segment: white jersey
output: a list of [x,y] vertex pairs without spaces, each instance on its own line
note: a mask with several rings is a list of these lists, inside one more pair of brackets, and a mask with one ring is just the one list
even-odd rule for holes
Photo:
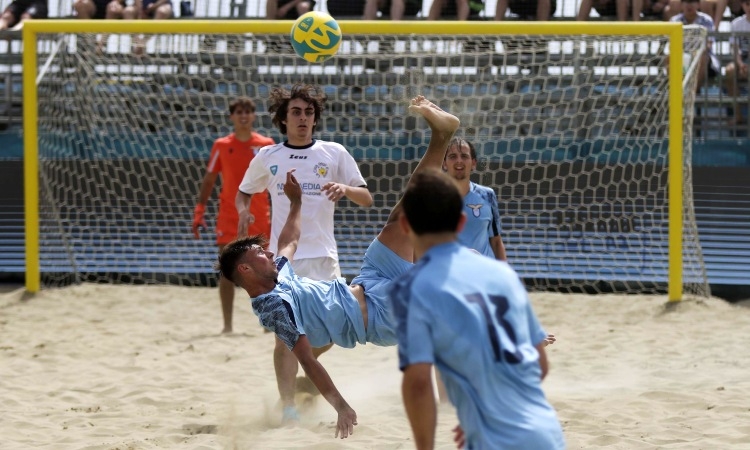
[[246,194],[255,194],[268,190],[271,196],[272,222],[269,250],[277,254],[278,237],[289,214],[290,203],[283,191],[287,171],[295,169],[294,174],[301,186],[303,193],[301,214],[303,223],[298,247],[295,254],[295,259],[326,257],[338,258],[337,246],[334,236],[334,215],[335,203],[329,200],[322,191],[323,186],[330,181],[356,187],[367,186],[354,159],[342,145],[332,142],[314,140],[310,145],[302,147],[293,146],[285,142],[262,148],[251,162],[239,187],[240,191]]
[[743,60],[747,60],[750,44],[750,37],[744,33],[750,32],[750,19],[747,15],[743,15],[736,18],[731,22],[731,31],[734,33],[741,33],[736,35],[735,34],[731,35],[729,40],[730,44],[737,45]]

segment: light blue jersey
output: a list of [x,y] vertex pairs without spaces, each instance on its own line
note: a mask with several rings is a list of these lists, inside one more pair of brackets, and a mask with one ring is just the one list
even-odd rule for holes
[[504,262],[491,260],[477,254],[457,243],[448,243],[431,248],[412,270],[392,283],[391,292],[397,326],[399,362],[401,369],[413,364],[424,363],[435,365],[439,370],[466,437],[466,448],[474,450],[489,449],[550,450],[563,449],[565,445],[561,427],[555,411],[548,402],[541,387],[541,371],[535,346],[547,337],[530,305],[525,288],[515,272]]
[[261,325],[275,333],[291,351],[301,335],[306,335],[312,347],[322,347],[332,342],[337,345],[348,348],[354,347],[358,343],[363,344],[367,341],[363,319],[358,300],[353,295],[343,278],[329,281],[317,281],[297,276],[286,258],[280,257],[275,260],[278,270],[277,285],[272,291],[251,299],[253,310],[259,318]]
[[366,329],[358,301],[351,292],[343,278],[330,281],[317,281],[297,276],[286,258],[281,256],[275,260],[278,271],[276,287],[272,291],[251,299],[253,310],[258,317],[262,326],[274,332],[291,351],[301,335],[306,335],[312,347],[321,347],[331,343],[348,348],[368,342],[377,345],[387,346],[396,344],[395,323],[388,295],[388,289],[392,280],[411,269],[414,265],[402,259],[375,238],[366,252],[360,274],[351,283],[363,286],[368,315],[368,321]]
[[463,197],[464,211],[467,216],[466,224],[458,237],[459,242],[466,246],[475,250],[488,257],[495,258],[489,239],[500,235],[501,227],[497,197],[493,189],[471,182],[469,192]]

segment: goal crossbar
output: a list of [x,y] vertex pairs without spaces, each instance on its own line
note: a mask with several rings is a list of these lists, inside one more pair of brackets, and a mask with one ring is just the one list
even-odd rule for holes
[[[158,33],[181,34],[288,34],[292,21],[221,21],[220,26],[214,21],[187,20],[145,21],[100,20],[96,21],[62,20],[56,21],[30,20],[25,22],[23,30],[24,161],[26,288],[30,293],[40,290],[40,265],[39,168],[37,85],[36,79],[38,71],[37,35],[52,33],[131,33],[154,34]],[[493,35],[530,34],[652,36],[668,37],[670,55],[683,55],[683,29],[681,24],[672,23],[566,22],[474,22],[454,23],[414,21],[391,22],[371,21],[339,21],[344,35],[355,29],[358,35],[407,35],[432,34]],[[683,160],[682,81],[683,67],[681,58],[669,58],[669,102],[668,209],[669,222],[668,251],[669,270],[668,279],[668,295],[670,301],[680,300],[683,295],[683,257],[682,253],[683,231]]]

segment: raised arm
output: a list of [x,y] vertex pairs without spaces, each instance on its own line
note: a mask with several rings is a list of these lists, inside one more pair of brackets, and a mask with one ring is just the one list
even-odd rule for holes
[[334,408],[337,411],[338,415],[335,437],[345,438],[352,434],[354,425],[357,425],[357,419],[356,412],[351,408],[337,389],[328,373],[313,355],[312,348],[307,337],[303,335],[299,338],[292,351],[296,357],[306,374],[322,395]]
[[284,192],[290,201],[290,210],[286,221],[279,235],[278,242],[278,251],[277,255],[286,257],[290,261],[292,261],[297,248],[301,232],[301,204],[302,192],[301,187],[293,174],[294,170],[287,172],[286,180],[284,187]]
[[247,194],[238,190],[235,199],[235,206],[239,216],[237,238],[246,237],[249,226],[254,223],[255,219],[254,215],[250,211],[250,207],[252,196],[252,194]]

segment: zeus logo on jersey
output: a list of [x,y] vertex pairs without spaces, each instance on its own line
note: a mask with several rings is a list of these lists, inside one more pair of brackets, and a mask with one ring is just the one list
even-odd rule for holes
[[289,159],[298,160],[303,160],[307,159],[307,156],[305,155],[291,155],[290,154]]
[[483,205],[481,204],[467,204],[466,206],[472,210],[472,213],[474,217],[480,217],[480,211]]

